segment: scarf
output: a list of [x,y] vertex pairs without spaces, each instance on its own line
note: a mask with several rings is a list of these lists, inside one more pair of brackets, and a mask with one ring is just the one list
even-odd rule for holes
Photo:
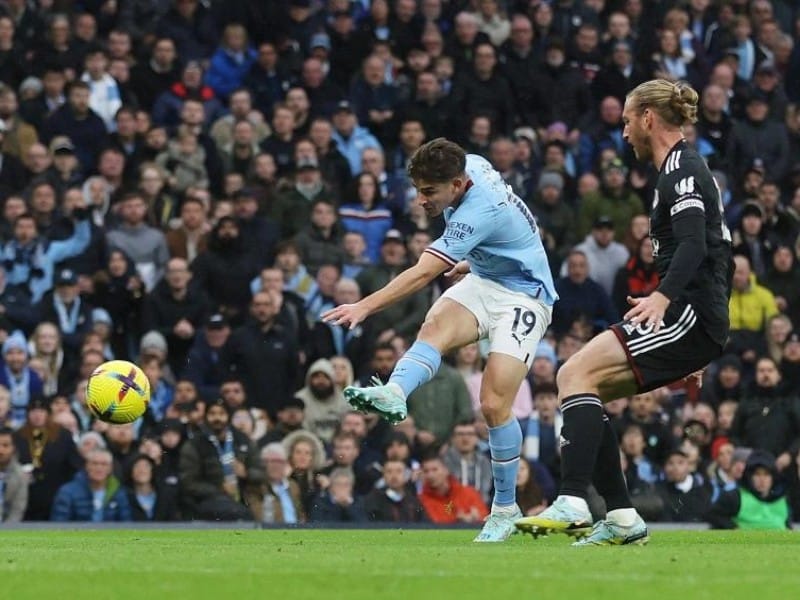
[[[523,443],[523,456],[529,460],[539,460],[540,454],[540,422],[538,412],[533,412],[529,420]],[[556,452],[559,453],[559,446],[558,442],[563,424],[563,418],[561,412],[557,411],[555,416],[554,425],[554,432],[556,439]]]
[[25,423],[27,412],[27,408],[30,398],[30,372],[27,367],[23,369],[19,376],[15,376],[6,365],[4,365],[5,373],[8,384],[11,397],[11,416],[13,421],[17,423]]
[[76,297],[71,307],[68,309],[61,298],[56,293],[53,297],[53,303],[59,319],[59,326],[63,334],[71,334],[75,333],[79,322],[79,318],[81,302],[80,297]]
[[[235,459],[232,429],[226,428],[224,444],[221,444],[217,436],[212,433],[209,434],[208,438],[216,450],[221,464],[224,476],[226,482],[238,482],[233,466]],[[236,500],[239,501],[239,495],[237,490]]]

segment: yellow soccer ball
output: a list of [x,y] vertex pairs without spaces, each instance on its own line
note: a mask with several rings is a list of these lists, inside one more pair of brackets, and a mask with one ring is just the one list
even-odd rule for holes
[[141,369],[131,362],[120,360],[114,360],[102,364],[95,369],[89,378],[86,393],[86,402],[89,409],[96,418],[109,423],[121,424],[133,422],[144,414],[150,399],[150,387],[149,380]]

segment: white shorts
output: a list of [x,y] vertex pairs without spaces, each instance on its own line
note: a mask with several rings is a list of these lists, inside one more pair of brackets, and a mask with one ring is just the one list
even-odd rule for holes
[[552,307],[524,293],[510,290],[497,283],[468,273],[465,278],[445,291],[441,297],[450,299],[462,305],[476,317],[478,323],[479,339],[488,338],[490,345],[489,351],[514,356],[531,367],[536,349],[551,322],[552,316]]

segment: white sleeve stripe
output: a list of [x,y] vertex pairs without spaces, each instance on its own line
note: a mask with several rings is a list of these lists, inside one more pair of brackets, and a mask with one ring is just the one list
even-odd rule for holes
[[682,211],[691,208],[698,208],[705,213],[704,204],[702,200],[694,199],[687,199],[679,202],[672,206],[670,210],[670,215],[673,216]]
[[429,253],[443,261],[451,265],[455,265],[458,261],[449,256],[443,252],[437,249],[432,247],[428,247],[423,251]]

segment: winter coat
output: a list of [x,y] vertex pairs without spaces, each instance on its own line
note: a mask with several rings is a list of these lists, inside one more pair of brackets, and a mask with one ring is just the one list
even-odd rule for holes
[[169,143],[167,150],[158,155],[155,162],[171,174],[171,189],[181,196],[189,186],[208,188],[209,180],[205,165],[206,156],[204,148],[199,144],[194,152],[188,156],[181,152],[179,142],[175,141]]
[[627,296],[640,297],[647,296],[658,288],[659,278],[655,263],[647,264],[637,256],[632,256],[623,268],[618,271],[614,283],[612,298],[615,306],[621,315],[628,311]]
[[[180,454],[180,486],[183,499],[188,507],[192,509],[204,501],[225,494],[223,490],[224,476],[223,468],[216,448],[209,439],[210,431],[203,429],[183,444]],[[264,480],[265,473],[254,444],[249,438],[237,430],[232,428],[234,455],[246,468],[246,478],[238,480],[240,493],[244,492],[246,486],[251,485],[259,486]]]
[[324,264],[333,264],[342,265],[346,259],[346,255],[342,246],[343,228],[340,224],[336,222],[327,238],[319,228],[311,224],[298,233],[295,239],[303,259],[303,263],[313,274]]
[[342,153],[349,163],[352,175],[356,175],[362,171],[361,162],[361,156],[364,150],[368,148],[375,148],[381,150],[382,148],[377,139],[364,127],[356,126],[348,138],[346,138],[335,129],[332,134],[332,139],[336,142],[338,150]]
[[23,247],[15,240],[11,240],[3,246],[2,255],[6,272],[6,280],[9,285],[26,285],[30,289],[32,302],[38,302],[53,285],[53,276],[55,265],[61,262],[84,252],[90,242],[91,232],[89,221],[85,219],[77,222],[72,236],[64,240],[50,241],[44,238],[38,238]]
[[139,522],[150,521],[161,522],[178,520],[178,513],[177,490],[176,486],[160,485],[155,485],[156,500],[153,509],[153,515],[150,519],[142,506],[141,506],[134,490],[128,488],[126,491],[132,515],[132,520]]
[[236,89],[241,86],[243,80],[256,60],[256,51],[252,48],[247,48],[237,57],[225,48],[219,47],[211,57],[209,67],[205,77],[206,84],[210,86],[218,97],[225,99]]
[[589,278],[579,285],[567,277],[563,277],[555,281],[555,287],[560,299],[554,306],[552,326],[554,331],[559,335],[567,332],[576,318],[586,315],[594,325],[596,330],[603,330],[609,325],[619,320],[619,315],[613,305],[609,296],[597,282]]
[[88,115],[81,119],[76,117],[69,104],[65,104],[52,113],[43,123],[41,134],[41,141],[48,145],[54,136],[61,135],[69,137],[75,147],[75,153],[84,172],[92,172],[96,167],[97,159],[101,145],[99,141],[104,140],[108,132],[102,119],[90,109]]
[[109,246],[119,248],[133,261],[148,290],[151,290],[161,277],[169,259],[169,255],[164,234],[158,229],[142,224],[134,227],[124,224],[108,232],[107,239]]
[[732,288],[729,302],[730,322],[731,330],[745,330],[757,332],[763,331],[769,318],[779,312],[774,297],[770,290],[758,284],[755,275],[751,273],[749,288],[743,292]]
[[730,436],[736,445],[766,450],[775,456],[788,452],[795,456],[800,448],[800,403],[796,391],[785,385],[767,388],[754,385],[740,400],[731,429]]
[[596,192],[591,192],[584,197],[579,214],[578,236],[586,236],[590,234],[593,223],[599,218],[605,216],[610,217],[613,222],[615,231],[615,239],[619,240],[623,238],[633,217],[645,213],[643,204],[641,199],[635,192],[625,189],[618,195],[613,195],[603,187]]
[[13,523],[22,521],[28,502],[28,484],[26,475],[23,472],[16,458],[12,458],[2,475],[3,487],[3,492],[0,496],[0,522]]
[[427,522],[428,518],[418,497],[407,490],[403,497],[398,502],[387,496],[387,489],[373,489],[365,498],[365,509],[368,519],[373,522],[390,523]]
[[747,171],[756,159],[761,159],[768,177],[775,181],[781,181],[787,172],[789,165],[789,141],[786,128],[782,122],[778,122],[767,119],[758,123],[745,119],[735,121],[728,142],[726,154],[730,172],[740,174]]
[[408,398],[408,412],[413,418],[418,429],[430,431],[440,443],[446,441],[450,436],[455,425],[459,423],[471,420],[474,415],[470,396],[463,378],[457,370],[443,362],[439,369],[432,379],[425,385],[415,390]]
[[181,377],[194,383],[201,398],[208,399],[218,398],[220,387],[225,375],[221,358],[223,349],[214,349],[209,346],[204,332],[200,331],[196,336],[192,345],[189,350],[183,367],[180,371]]
[[310,515],[310,522],[327,523],[364,522],[367,521],[367,517],[362,499],[355,496],[353,503],[348,506],[344,507],[333,502],[328,492],[323,492],[314,500]]
[[[58,491],[53,503],[51,521],[61,522],[92,521],[93,509],[93,493],[86,472],[81,470],[72,481],[62,486]],[[126,522],[132,520],[131,509],[126,492],[115,476],[110,476],[107,482],[103,504],[102,522]]]
[[[264,498],[268,495],[273,496],[273,509],[274,513],[272,523],[279,524],[285,523],[285,519],[281,502],[276,492],[274,492],[270,483],[266,481],[257,486],[249,486],[245,494],[247,503],[252,511],[254,520],[258,523],[263,522]],[[297,523],[304,523],[307,519],[303,505],[301,491],[299,485],[294,480],[287,480],[288,484],[288,489],[294,508],[297,519]]]

